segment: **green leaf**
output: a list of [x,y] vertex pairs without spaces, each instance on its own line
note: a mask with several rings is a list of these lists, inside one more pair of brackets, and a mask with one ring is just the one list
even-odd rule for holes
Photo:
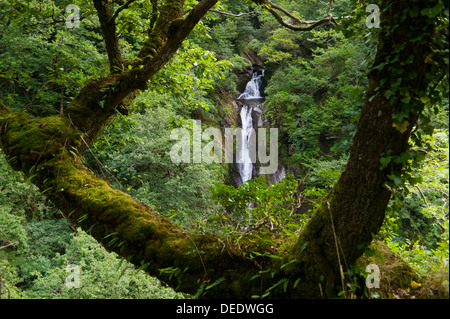
[[194,295],[193,298],[194,299],[198,299],[200,296],[204,291],[204,284],[202,284]]
[[393,175],[388,175],[388,176],[395,184],[395,185],[399,186],[404,184],[404,183],[403,179],[399,176],[395,175],[391,174]]
[[286,293],[287,291],[289,280],[288,278],[284,283],[283,286],[283,292]]
[[400,85],[402,82],[402,78],[399,77],[391,86],[391,87],[395,87],[393,88],[400,86]]
[[224,281],[226,280],[224,279],[226,278],[222,277],[220,278],[210,285],[206,287],[206,290],[208,290],[218,285]]
[[295,289],[299,282],[300,282],[301,278],[298,278],[294,283],[293,288]]
[[391,162],[392,158],[392,156],[388,156],[390,157],[381,157],[380,159],[381,167],[380,165],[380,170],[382,170],[387,167],[390,162]]
[[407,96],[401,99],[401,101],[402,103],[409,104],[409,103],[411,99],[411,97],[409,96]]
[[300,254],[301,253],[305,250],[308,245],[308,242],[306,242],[301,246],[300,250]]
[[298,259],[294,259],[292,260],[287,263],[284,264],[279,268],[282,269],[292,263],[296,262],[297,260]]

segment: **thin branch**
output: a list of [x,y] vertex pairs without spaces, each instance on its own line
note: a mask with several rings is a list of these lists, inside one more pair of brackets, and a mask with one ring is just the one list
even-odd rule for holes
[[[418,190],[427,207],[430,207],[425,196],[420,187],[416,184],[417,185],[414,185]],[[444,232],[446,231],[445,227],[438,221],[438,217],[432,212],[431,213],[433,217],[434,217],[437,224],[442,230]]]
[[0,113],[4,112],[7,113],[11,112],[11,111],[7,105],[5,104],[0,100]]
[[115,175],[110,172],[107,168],[96,156],[92,150],[90,146],[82,136],[81,135],[81,139],[84,144],[85,144],[87,149],[93,157],[99,166],[102,171],[103,169],[115,180],[118,185],[120,190],[123,190],[124,188],[122,184],[120,182],[116,177]]
[[160,10],[158,6],[158,1],[156,0],[151,0],[152,8],[150,23],[150,30],[153,29],[154,26],[158,17],[158,13]]
[[[330,204],[327,200],[328,211],[329,209],[332,230],[335,243],[337,257],[339,266],[339,270],[341,279],[341,283],[343,288],[344,298],[347,299],[346,292],[345,278],[341,261],[339,250],[340,244],[338,240],[336,231],[334,225],[332,213],[330,205]],[[345,255],[343,253],[343,255],[345,259]]]
[[198,254],[201,263],[204,271],[204,278],[205,280],[208,276],[208,272],[202,257],[202,255],[195,242],[187,232],[186,235],[189,239],[190,239],[194,246],[197,254]]
[[26,111],[30,108],[40,92],[44,89],[49,82],[51,82],[51,80],[49,80],[43,84],[32,97],[31,101],[26,105],[24,111]]
[[224,15],[235,17],[239,17],[247,15],[250,15],[256,13],[256,11],[253,11],[244,13],[234,14],[218,10],[212,9],[211,9],[208,11],[218,13]]
[[128,1],[122,6],[118,8],[114,14],[111,19],[113,22],[117,18],[121,11],[122,11],[129,7],[129,5],[136,1],[137,0],[130,0]]
[[0,245],[0,250],[4,249],[11,246],[14,246],[15,244],[11,242],[10,241],[7,245],[1,246]]
[[[327,17],[320,20],[312,20],[306,21],[301,19],[294,15],[284,8],[267,0],[266,3],[267,5],[263,7],[270,12],[281,25],[295,31],[308,31],[314,28],[327,22],[333,21],[337,20],[329,13]],[[280,11],[290,18],[297,22],[297,23],[307,25],[305,26],[297,26],[285,21],[282,17],[276,10]]]
[[414,186],[418,189],[418,190],[421,195],[421,196],[425,203],[428,208],[429,206],[429,205],[426,198],[423,193],[419,186],[417,185]]

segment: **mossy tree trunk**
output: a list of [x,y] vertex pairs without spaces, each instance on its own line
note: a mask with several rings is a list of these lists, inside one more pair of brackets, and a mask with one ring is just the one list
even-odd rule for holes
[[[81,162],[81,156],[111,120],[123,101],[132,97],[136,90],[145,90],[147,82],[172,56],[196,24],[217,1],[203,0],[183,19],[183,0],[166,0],[137,60],[125,63],[121,56],[108,1],[93,0],[99,16],[110,61],[111,74],[87,84],[62,115],[37,119],[24,112],[14,113],[0,101],[0,145],[12,167],[25,173],[51,199],[70,221],[86,230],[107,248],[126,258],[138,266],[145,265],[148,272],[166,282],[179,291],[195,293],[202,284],[206,286],[220,279],[222,283],[207,291],[206,297],[246,297],[263,294],[266,289],[283,279],[287,284],[272,290],[273,295],[289,297],[330,297],[340,278],[340,269],[352,264],[363,252],[364,248],[379,230],[391,193],[385,186],[387,175],[401,171],[401,164],[388,166],[380,171],[380,155],[390,150],[392,155],[402,154],[408,147],[408,138],[422,108],[417,100],[407,115],[409,125],[403,133],[393,126],[393,113],[398,111],[398,105],[386,99],[384,93],[398,81],[387,69],[370,72],[370,85],[354,139],[349,162],[336,185],[313,216],[298,241],[278,236],[264,237],[256,234],[243,240],[239,247],[227,244],[220,238],[210,235],[196,235],[186,232],[123,192],[113,189],[107,182],[93,175]],[[387,10],[383,11],[376,64],[382,63],[395,52],[400,59],[392,66],[405,69],[405,74],[414,70],[416,77],[403,81],[402,85],[423,92],[428,85],[425,75],[428,66],[424,59],[432,52],[425,42],[411,44],[410,40],[417,38],[417,33],[431,36],[433,25],[426,16],[419,16],[412,22],[399,17],[404,0],[392,0],[385,3]],[[279,255],[280,259],[261,257],[250,260],[245,256],[254,251]],[[250,280],[263,271],[271,269],[266,277]],[[413,54],[413,62],[405,67],[399,65]],[[431,5],[429,0],[418,4],[424,8]],[[412,31],[414,25],[421,27]]]
[[[400,177],[405,161],[397,161],[410,150],[408,142],[412,131],[418,124],[419,117],[424,108],[422,97],[427,96],[431,79],[431,62],[427,59],[433,52],[432,38],[436,35],[434,22],[427,16],[418,14],[411,16],[410,11],[414,9],[418,12],[437,5],[437,1],[416,1],[408,6],[405,1],[384,1],[377,50],[373,69],[369,74],[369,84],[364,103],[353,140],[347,165],[332,190],[325,198],[290,253],[290,259],[295,258],[296,262],[289,265],[284,276],[294,279],[298,276],[298,269],[302,269],[304,286],[300,285],[298,296],[308,297],[333,296],[334,288],[343,283],[342,278],[343,272],[359,258],[378,232],[385,218],[385,211],[392,193],[392,181],[390,176]],[[382,169],[381,158],[389,156],[395,159]]]

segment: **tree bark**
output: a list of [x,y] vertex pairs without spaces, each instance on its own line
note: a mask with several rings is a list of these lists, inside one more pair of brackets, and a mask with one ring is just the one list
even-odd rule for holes
[[[0,101],[0,145],[11,167],[25,173],[56,205],[72,223],[86,230],[109,250],[116,252],[138,266],[145,266],[146,271],[166,282],[177,290],[193,294],[202,286],[206,297],[246,297],[263,294],[268,288],[272,288],[272,296],[297,297],[332,297],[344,268],[354,263],[378,231],[384,219],[384,213],[390,197],[390,190],[385,187],[389,174],[401,171],[402,164],[392,164],[380,170],[380,157],[389,150],[393,156],[407,151],[409,136],[423,106],[420,101],[413,100],[413,106],[406,116],[409,124],[403,133],[393,126],[393,115],[402,106],[387,99],[384,93],[395,85],[396,78],[386,69],[372,71],[369,76],[370,84],[353,143],[348,163],[339,180],[312,217],[297,241],[278,235],[266,236],[255,234],[246,238],[238,245],[227,244],[224,239],[211,235],[192,234],[178,227],[129,195],[114,189],[83,166],[80,159],[83,153],[111,120],[119,104],[137,89],[145,89],[146,83],[172,56],[199,20],[218,1],[203,0],[183,20],[182,16],[183,0],[168,0],[159,17],[133,69],[118,73],[112,70],[121,57],[112,48],[111,75],[89,82],[69,106],[63,115],[37,119],[24,112],[14,113]],[[375,65],[385,62],[396,53],[400,59],[392,64],[392,68],[403,68],[406,74],[414,71],[418,76],[405,79],[401,85],[422,92],[428,87],[426,57],[432,52],[427,41],[413,43],[418,31],[430,36],[434,24],[425,16],[420,15],[410,22],[400,17],[405,0],[385,1]],[[106,1],[94,1],[99,11],[104,10]],[[416,4],[421,8],[429,7],[433,2],[427,1]],[[400,65],[413,54],[413,63],[405,66]],[[280,259],[259,256],[269,252]],[[220,284],[211,289],[206,287],[219,280]],[[282,287],[273,288],[282,281],[288,283]],[[114,34],[114,30],[103,28],[104,32]],[[143,61],[143,68],[137,67]],[[248,258],[252,254],[259,257]]]
[[[425,58],[432,52],[430,42],[416,40],[420,34],[427,35],[434,35],[434,22],[424,15],[409,19],[404,19],[405,1],[385,1],[381,17],[382,29],[379,34],[379,42],[374,66],[387,65],[379,71],[376,67],[369,73],[369,86],[353,140],[348,162],[338,181],[309,221],[307,227],[290,253],[297,261],[289,266],[285,275],[293,279],[298,277],[297,269],[302,269],[304,285],[299,285],[298,296],[307,297],[332,297],[336,286],[341,285],[343,272],[361,256],[379,230],[385,217],[385,211],[391,196],[391,188],[387,186],[390,174],[401,174],[403,163],[392,163],[381,170],[381,156],[388,153],[392,156],[399,156],[408,150],[408,140],[413,129],[424,106],[420,99],[421,94],[425,94],[429,83],[427,71],[430,67]],[[402,70],[402,88],[412,95],[404,121],[409,124],[404,131],[397,127],[394,114],[402,111],[405,107],[401,101],[402,96],[397,96],[393,99],[386,98],[388,90],[393,90],[398,80],[397,70]],[[432,7],[436,2],[425,2],[417,3],[419,12],[425,8]],[[404,64],[406,60],[410,59],[413,55],[413,64]],[[397,62],[388,63],[389,59]],[[295,275],[290,274],[291,270]]]
[[115,26],[115,20],[113,17],[110,7],[110,2],[101,0],[94,0],[94,5],[97,11],[101,26],[104,37],[106,48],[108,55],[108,59],[110,63],[110,72],[114,73],[119,72],[123,70],[123,60],[118,42],[118,39]]

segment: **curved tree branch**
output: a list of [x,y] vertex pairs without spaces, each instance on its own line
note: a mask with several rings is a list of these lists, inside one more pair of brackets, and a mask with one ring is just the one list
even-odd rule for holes
[[268,8],[278,10],[282,12],[290,18],[301,24],[312,24],[318,22],[316,21],[306,21],[299,18],[284,8],[267,0],[267,7],[270,7]]
[[[308,31],[313,29],[318,26],[331,21],[337,20],[329,13],[327,17],[320,20],[316,20],[306,21],[299,18],[292,14],[284,8],[278,5],[274,4],[268,0],[265,0],[264,8],[272,14],[279,23],[285,27],[294,31]],[[298,23],[306,25],[307,26],[297,26],[285,21],[282,16],[276,11],[279,10]]]

